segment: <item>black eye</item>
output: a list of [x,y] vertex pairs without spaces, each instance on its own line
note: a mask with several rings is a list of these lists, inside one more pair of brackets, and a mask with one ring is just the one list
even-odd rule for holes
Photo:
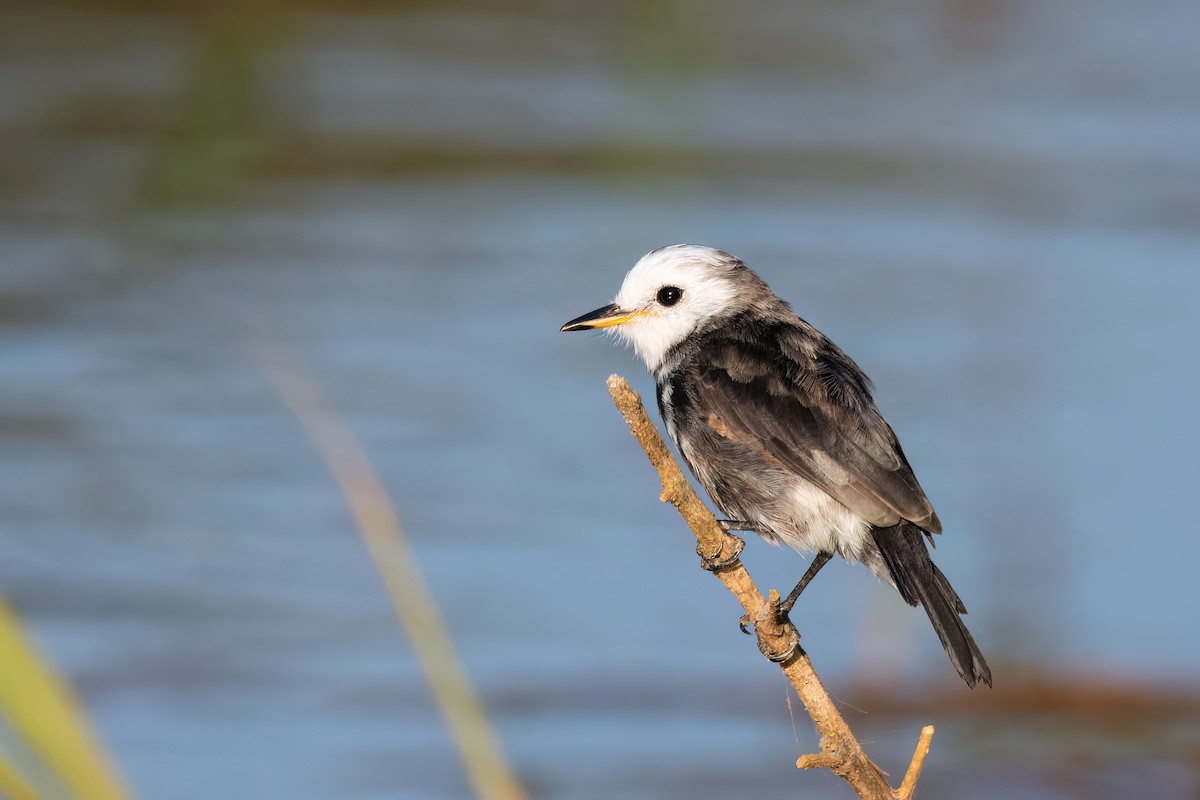
[[682,290],[677,287],[671,286],[664,286],[657,292],[657,299],[659,303],[665,306],[671,306],[677,303],[682,298]]

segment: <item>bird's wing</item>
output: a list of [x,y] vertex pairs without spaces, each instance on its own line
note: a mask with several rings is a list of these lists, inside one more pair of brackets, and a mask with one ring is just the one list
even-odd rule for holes
[[703,409],[704,421],[718,435],[736,442],[808,480],[875,526],[891,526],[905,519],[932,533],[940,533],[941,525],[903,453],[893,431],[875,407],[866,378],[847,356],[826,340],[827,348],[796,350],[783,343],[783,350],[772,358],[748,357],[745,349],[731,343],[711,349],[695,373],[696,409]]

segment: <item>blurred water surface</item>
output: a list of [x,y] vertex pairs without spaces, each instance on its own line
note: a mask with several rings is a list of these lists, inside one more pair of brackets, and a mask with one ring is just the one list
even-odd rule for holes
[[[620,371],[649,397],[653,387],[631,356],[598,336],[559,336],[562,321],[609,301],[633,260],[657,245],[694,240],[736,252],[861,363],[947,529],[935,556],[965,598],[1000,689],[1026,675],[1106,681],[1179,697],[1180,715],[1130,726],[1086,715],[974,715],[926,622],[859,568],[831,565],[794,615],[819,669],[837,693],[865,686],[900,696],[934,685],[949,705],[888,716],[848,705],[850,720],[886,769],[900,775],[922,722],[940,728],[923,784],[930,797],[1191,797],[1198,783],[1200,663],[1198,541],[1189,517],[1195,482],[1200,203],[1200,56],[1195,3],[921,1],[916,3],[570,4],[225,7],[74,4],[0,8],[0,585],[80,691],[141,797],[454,798],[468,792],[441,724],[330,476],[249,355],[255,337],[279,338],[302,355],[361,437],[399,508],[424,570],[518,770],[541,797],[847,796],[832,776],[794,775],[793,757],[813,746],[810,726],[778,675],[736,630],[736,608],[698,569],[681,522],[657,501],[656,479],[611,406],[602,379]],[[745,560],[762,585],[790,587],[805,560],[752,540]]]

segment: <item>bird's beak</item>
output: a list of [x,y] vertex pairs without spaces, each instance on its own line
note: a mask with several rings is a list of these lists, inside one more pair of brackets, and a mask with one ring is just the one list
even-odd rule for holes
[[624,323],[644,312],[638,311],[627,311],[614,304],[610,304],[571,320],[562,326],[560,330],[566,332],[585,330],[609,327]]

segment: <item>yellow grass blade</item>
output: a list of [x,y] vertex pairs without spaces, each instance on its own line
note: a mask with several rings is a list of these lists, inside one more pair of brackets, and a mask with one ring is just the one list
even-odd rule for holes
[[[0,709],[11,727],[29,748],[72,793],[83,800],[124,800],[131,796],[109,764],[92,732],[72,691],[39,656],[24,634],[20,622],[5,601],[0,599]],[[35,794],[7,762],[0,762],[0,790],[13,799],[34,798]]]
[[386,491],[352,431],[328,401],[318,383],[281,344],[260,342],[256,351],[263,368],[285,402],[301,422],[343,492],[362,537],[390,595],[395,612],[411,641],[432,693],[446,721],[476,795],[487,800],[522,800],[527,796],[503,756],[482,705],[461,666],[434,601],[425,586]]
[[0,757],[0,796],[8,800],[39,800],[34,792],[5,760]]

